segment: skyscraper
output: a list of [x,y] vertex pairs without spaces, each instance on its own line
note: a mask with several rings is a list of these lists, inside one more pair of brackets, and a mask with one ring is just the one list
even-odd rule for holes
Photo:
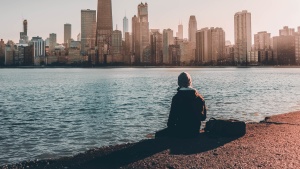
[[28,28],[28,24],[27,20],[24,20],[23,23],[23,31],[25,36],[29,36],[27,34]]
[[190,42],[194,42],[195,44],[196,40],[197,25],[197,21],[195,16],[193,15],[191,15],[189,21],[189,27],[188,31],[189,29],[188,35],[189,33],[189,40]]
[[125,16],[123,19],[123,39],[125,39],[125,33],[128,32],[128,18]]
[[112,43],[112,33],[113,29],[112,12],[112,5],[111,0],[98,0],[97,17],[97,21],[96,40],[96,45],[98,49],[98,55],[99,57],[97,61],[101,62],[102,63],[106,63],[107,61],[107,57],[109,57]]
[[64,25],[64,41],[65,47],[69,48],[70,47],[71,39],[71,24],[67,24],[69,23],[65,24]]
[[241,12],[237,12],[234,16],[234,26],[235,48],[234,53],[235,61],[239,63],[246,63],[250,61],[250,55],[252,43],[251,28],[251,13],[250,13],[246,10],[245,10]]
[[151,61],[151,52],[149,40],[149,31],[148,12],[148,4],[146,3],[142,3],[138,5],[138,15],[133,17],[132,20],[132,26],[133,24],[132,30],[133,40],[135,62],[148,63],[152,62]]
[[176,37],[181,40],[183,39],[183,25],[180,23],[178,26],[178,32],[176,33]]
[[81,50],[82,54],[86,55],[89,49],[93,49],[95,48],[96,32],[96,10],[92,10],[89,9],[85,10],[81,10]]
[[20,32],[20,38],[19,43],[28,43],[28,37],[27,33],[28,29],[28,24],[27,20],[24,20],[23,23],[23,32]]

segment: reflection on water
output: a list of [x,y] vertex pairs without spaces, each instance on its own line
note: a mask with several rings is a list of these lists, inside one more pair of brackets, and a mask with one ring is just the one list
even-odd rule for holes
[[137,141],[143,139],[148,135],[166,126],[172,96],[176,93],[177,83],[177,77],[181,71],[187,71],[192,75],[194,87],[205,97],[208,108],[208,119],[213,116],[219,118],[232,118],[247,121],[260,121],[266,116],[292,111],[300,110],[300,82],[299,77],[300,69],[280,69],[266,68],[237,69],[233,68],[219,69],[165,69],[161,68],[153,69],[135,69],[126,68],[122,69],[0,69],[0,127],[0,165],[27,159],[40,159],[63,156],[67,156],[82,152],[90,148]]

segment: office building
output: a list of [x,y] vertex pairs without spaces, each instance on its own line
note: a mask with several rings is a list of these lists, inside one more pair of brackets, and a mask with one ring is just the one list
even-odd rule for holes
[[152,29],[150,35],[151,54],[151,63],[156,65],[158,64],[162,64],[163,62],[163,37],[161,33],[160,33],[158,29]]
[[[121,62],[123,63],[124,61],[122,44],[122,32],[119,30],[114,30],[112,34],[112,56],[109,58],[108,58],[107,62],[110,63],[110,62],[113,63],[121,63]],[[112,60],[109,60],[110,59]]]
[[49,36],[49,52],[50,54],[55,51],[55,47],[57,44],[57,35],[55,33],[51,33]]
[[195,59],[197,63],[204,64],[214,64],[212,65],[218,64],[218,61],[223,60],[224,60],[225,56],[225,33],[222,28],[215,28],[211,27],[213,28],[204,28],[198,31],[197,30],[196,45],[196,57]]
[[183,40],[183,25],[180,23],[178,26],[178,32],[176,33],[176,37],[181,40]]
[[126,32],[125,35],[125,41],[124,56],[124,62],[127,64],[131,64],[133,61],[131,57],[132,55],[131,50],[132,52],[132,35],[128,32]]
[[128,18],[125,16],[123,19],[123,37],[125,40],[125,33],[128,32]]
[[189,33],[188,31],[189,37],[189,41],[192,42],[196,43],[196,39],[197,25],[197,21],[195,16],[193,15],[191,15],[189,21],[189,27],[188,29]]
[[71,39],[71,24],[67,24],[69,23],[65,24],[64,25],[64,44],[66,48],[69,48],[70,47]]
[[45,42],[42,38],[37,36],[38,37],[32,37],[31,42],[30,40],[30,45],[34,46],[33,47],[33,51],[34,65],[40,65],[41,61],[45,59],[45,51],[46,53],[45,46]]
[[234,28],[235,48],[234,50],[235,54],[235,61],[239,63],[240,64],[244,64],[250,62],[250,55],[252,44],[251,25],[251,13],[249,13],[249,12],[245,10],[241,12],[237,12],[234,16]]
[[113,21],[112,20],[112,5],[111,0],[98,0],[97,17],[97,27],[96,31],[97,33],[96,40],[98,56],[97,61],[98,62],[106,64],[108,57],[111,57],[111,52],[110,54],[112,43]]
[[169,46],[174,44],[173,30],[169,29],[164,29],[163,32],[163,63],[166,64],[170,64],[172,63],[170,59]]
[[151,56],[149,35],[149,31],[148,12],[148,4],[146,3],[142,3],[138,5],[138,13],[137,17],[136,14],[132,19],[132,28],[133,44],[134,50],[133,48],[134,59],[136,63],[150,63],[151,61]]
[[81,10],[81,52],[83,55],[87,55],[88,51],[95,48],[96,36],[96,10],[92,10],[89,9],[85,10]]

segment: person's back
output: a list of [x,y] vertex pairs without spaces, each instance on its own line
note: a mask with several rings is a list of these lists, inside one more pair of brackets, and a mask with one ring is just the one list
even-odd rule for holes
[[171,108],[168,121],[168,128],[164,130],[157,133],[156,135],[157,137],[164,136],[187,137],[198,135],[201,124],[201,120],[202,121],[206,119],[206,111],[205,102],[203,98],[196,90],[191,87],[192,83],[192,79],[188,73],[183,72],[179,75],[178,80],[178,84],[179,86],[177,94],[173,97],[172,102]]

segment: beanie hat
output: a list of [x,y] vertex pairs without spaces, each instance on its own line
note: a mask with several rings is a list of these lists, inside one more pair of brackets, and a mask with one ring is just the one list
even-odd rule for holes
[[178,83],[179,87],[188,87],[192,85],[192,80],[191,76],[187,73],[186,72],[182,72],[178,77]]

